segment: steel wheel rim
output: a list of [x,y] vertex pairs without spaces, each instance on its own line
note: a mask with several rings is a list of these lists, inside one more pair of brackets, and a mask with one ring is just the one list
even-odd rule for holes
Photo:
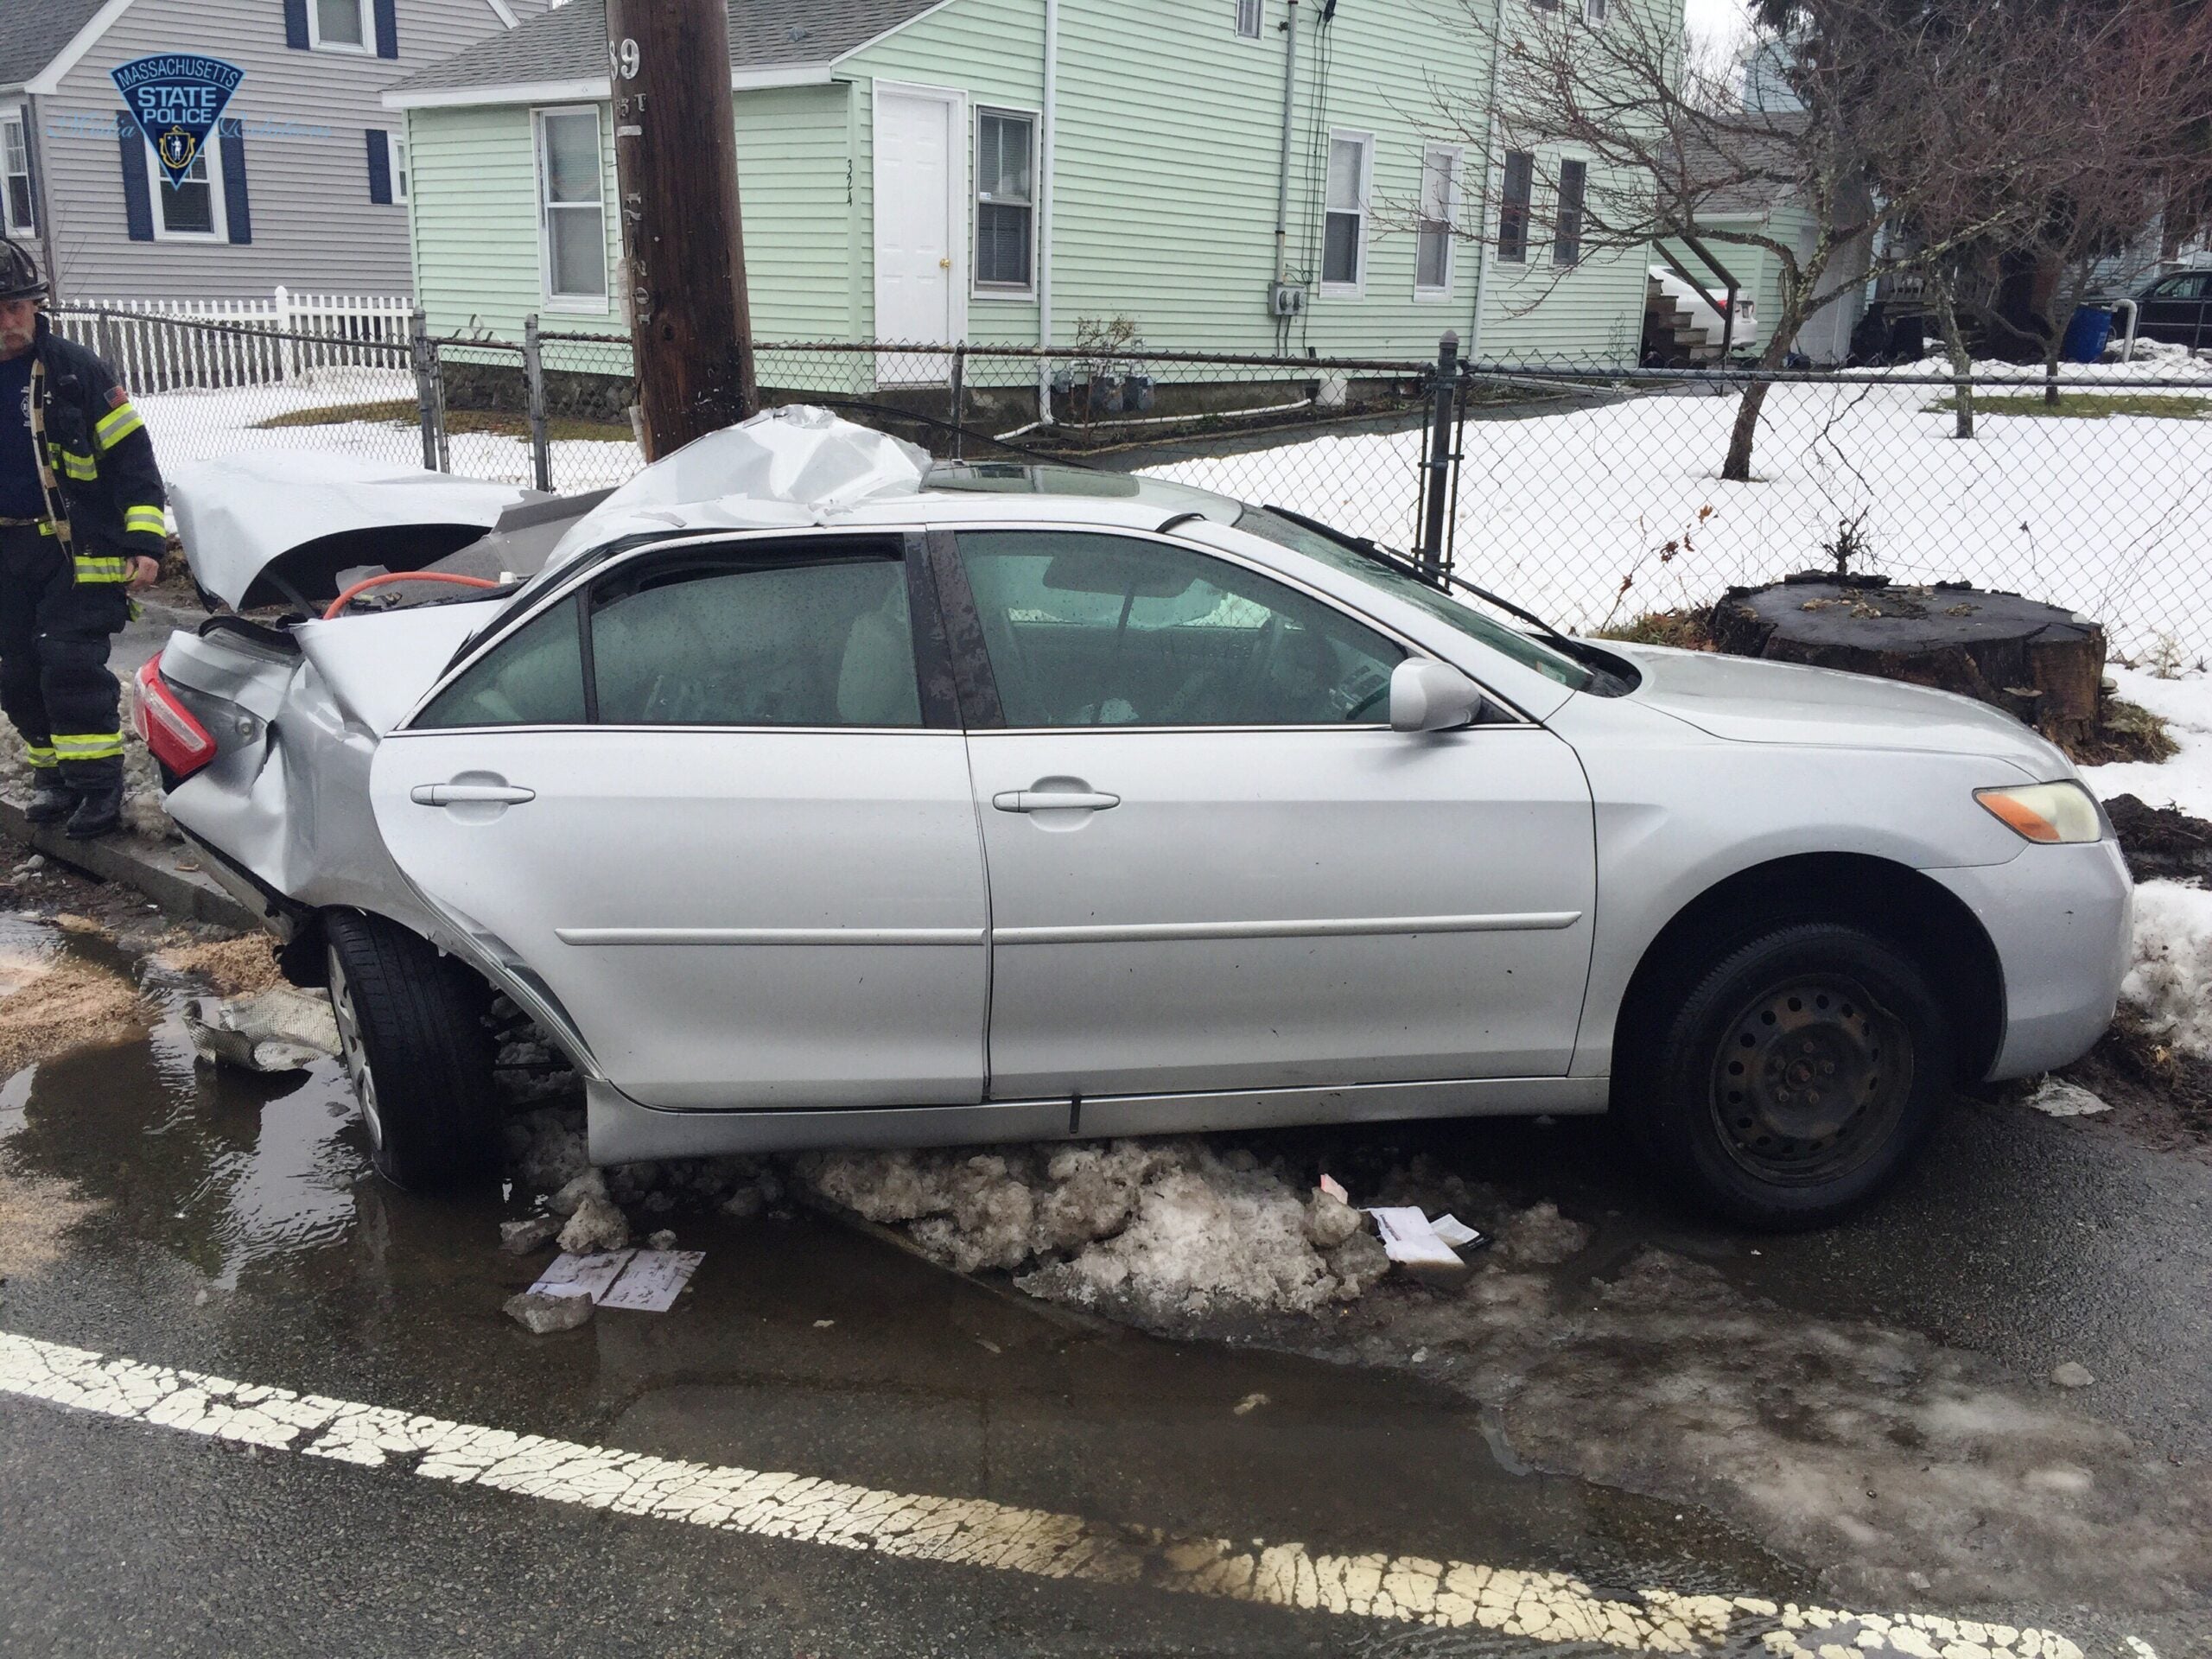
[[1859,1168],[1880,1147],[1902,1117],[1913,1087],[1915,1054],[1910,1031],[1863,984],[1843,975],[1798,976],[1749,998],[1729,1024],[1713,1065],[1708,1100],[1721,1146],[1735,1165],[1766,1183],[1796,1186],[1827,1183]]
[[342,963],[334,948],[328,954],[329,990],[340,1040],[342,1063],[357,1096],[372,1152],[382,1150],[384,1133],[378,1105],[374,1077],[360,1033],[358,1016]]

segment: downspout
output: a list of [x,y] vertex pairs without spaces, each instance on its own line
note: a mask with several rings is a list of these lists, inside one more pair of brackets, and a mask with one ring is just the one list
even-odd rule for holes
[[1053,420],[1052,400],[1053,327],[1052,284],[1056,156],[1059,0],[1044,0],[1043,76],[1038,162],[1038,248],[1036,258],[1039,350],[1037,386],[1039,423],[1048,426]]
[[1287,14],[1285,24],[1286,48],[1280,143],[1278,199],[1274,230],[1275,257],[1273,282],[1279,287],[1287,280],[1287,239],[1296,81],[1299,0],[1287,0]]
[[1474,364],[1482,361],[1485,296],[1492,267],[1494,243],[1491,225],[1493,194],[1493,162],[1497,157],[1499,64],[1502,54],[1505,0],[1496,0],[1486,113],[1486,149],[1483,160],[1484,171],[1479,226],[1478,229],[1479,248],[1471,317],[1463,361]]

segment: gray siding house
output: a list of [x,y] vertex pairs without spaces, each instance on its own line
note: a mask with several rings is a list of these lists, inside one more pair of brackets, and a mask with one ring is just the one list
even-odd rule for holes
[[[10,237],[35,245],[60,295],[78,300],[227,298],[265,295],[279,285],[315,292],[404,294],[411,290],[407,203],[410,177],[403,125],[380,102],[385,87],[546,9],[547,0],[0,0],[0,221]],[[224,60],[245,70],[219,135],[181,189],[162,181],[109,74],[121,62],[161,52],[193,52]]]

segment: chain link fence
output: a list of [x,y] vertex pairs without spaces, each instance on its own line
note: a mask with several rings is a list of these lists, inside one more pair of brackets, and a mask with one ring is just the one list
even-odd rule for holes
[[[912,440],[941,458],[1141,473],[1285,507],[1429,558],[1575,629],[1623,629],[1656,613],[1694,613],[1728,589],[1810,569],[2012,590],[2071,607],[2104,621],[2120,655],[2183,666],[2212,657],[2212,368],[2176,347],[2149,347],[2137,362],[2065,367],[2053,393],[2036,370],[1980,364],[1962,381],[1934,359],[1885,371],[1804,373],[1148,352],[1109,342],[1068,351],[896,343],[761,342],[755,365],[764,403],[821,404]],[[522,340],[416,334],[406,346],[170,318],[165,361],[203,365],[137,397],[165,466],[259,448],[315,448],[575,493],[617,485],[641,468],[630,347],[624,339],[527,329]],[[1745,397],[1763,399],[1745,482],[1722,476]],[[99,316],[69,317],[64,331],[99,350]],[[1961,397],[1972,404],[1973,436],[1959,436]]]

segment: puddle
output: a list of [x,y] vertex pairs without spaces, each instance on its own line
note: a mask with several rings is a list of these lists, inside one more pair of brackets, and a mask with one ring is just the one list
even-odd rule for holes
[[397,1192],[376,1178],[338,1065],[267,1078],[194,1064],[175,980],[149,979],[158,1019],[137,1039],[62,1057],[17,1075],[0,1090],[0,1171],[73,1192],[91,1207],[68,1228],[62,1259],[14,1287],[11,1326],[244,1377],[717,1464],[790,1470],[878,1487],[965,1496],[1177,1529],[1574,1570],[1599,1589],[1648,1583],[1786,1595],[1805,1577],[1701,1511],[1526,1470],[1465,1399],[1420,1381],[1234,1345],[1179,1343],[1081,1324],[968,1282],[821,1217],[804,1214],[741,1223],[714,1215],[668,1217],[684,1246],[707,1252],[694,1292],[666,1316],[607,1312],[572,1337],[530,1338],[498,1311],[543,1265],[499,1253],[497,1196],[445,1201]]

